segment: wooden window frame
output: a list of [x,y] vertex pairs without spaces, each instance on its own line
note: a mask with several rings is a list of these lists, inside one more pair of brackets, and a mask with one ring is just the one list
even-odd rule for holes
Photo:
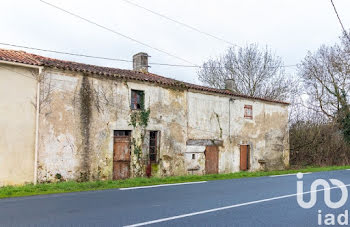
[[[252,105],[244,105],[244,118],[249,119],[253,119],[253,110]],[[248,112],[245,110],[250,110],[250,115],[246,113]]]
[[[149,134],[149,157],[150,163],[158,163],[158,152],[159,140],[160,136],[159,135],[159,131],[150,131]],[[153,132],[156,135],[152,136]],[[152,143],[153,140],[153,145]]]
[[140,90],[131,89],[131,97],[130,108],[133,110],[140,110],[144,109],[144,91]]

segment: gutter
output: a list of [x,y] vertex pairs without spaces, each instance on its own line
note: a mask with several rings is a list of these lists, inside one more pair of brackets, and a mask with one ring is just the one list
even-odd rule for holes
[[11,65],[19,66],[23,67],[32,68],[39,69],[40,71],[40,68],[44,68],[42,66],[34,65],[27,64],[15,62],[0,60],[0,63]]

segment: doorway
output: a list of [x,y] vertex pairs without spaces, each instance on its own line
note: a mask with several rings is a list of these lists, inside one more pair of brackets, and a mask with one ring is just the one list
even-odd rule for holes
[[130,149],[131,143],[130,137],[131,135],[131,131],[129,130],[115,130],[114,133],[113,159],[113,180],[125,179],[130,177],[130,165],[131,147]]
[[240,169],[241,171],[245,171],[249,169],[250,165],[249,166],[250,162],[250,146],[248,145],[240,145]]
[[205,170],[206,174],[217,174],[218,172],[218,147],[216,146],[206,146],[205,155]]

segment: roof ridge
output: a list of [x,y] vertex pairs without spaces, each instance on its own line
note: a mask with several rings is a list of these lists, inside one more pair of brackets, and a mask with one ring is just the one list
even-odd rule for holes
[[282,104],[289,104],[288,102],[280,101],[234,93],[235,92],[223,89],[219,89],[196,84],[194,84],[174,79],[166,77],[156,74],[148,72],[143,72],[127,69],[114,68],[105,66],[101,66],[77,62],[52,58],[30,53],[24,51],[16,50],[0,49],[0,60],[23,63],[24,64],[35,65],[58,68],[60,69],[100,75],[104,75],[134,80],[145,81],[156,83],[164,85],[184,88],[202,91],[213,93],[233,96],[270,102]]

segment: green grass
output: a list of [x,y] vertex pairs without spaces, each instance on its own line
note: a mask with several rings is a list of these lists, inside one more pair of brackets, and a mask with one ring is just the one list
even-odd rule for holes
[[325,167],[294,168],[286,170],[276,171],[244,172],[240,172],[225,174],[216,174],[199,176],[195,175],[179,176],[160,178],[153,177],[149,178],[135,178],[123,180],[113,181],[76,182],[72,181],[65,182],[39,184],[36,185],[30,184],[22,186],[8,186],[0,188],[0,198],[27,196],[45,194],[62,193],[83,191],[98,190],[121,188],[162,184],[181,183],[185,182],[217,180],[264,176],[285,174],[301,172],[314,172],[335,170],[350,169],[350,166],[329,166]]

